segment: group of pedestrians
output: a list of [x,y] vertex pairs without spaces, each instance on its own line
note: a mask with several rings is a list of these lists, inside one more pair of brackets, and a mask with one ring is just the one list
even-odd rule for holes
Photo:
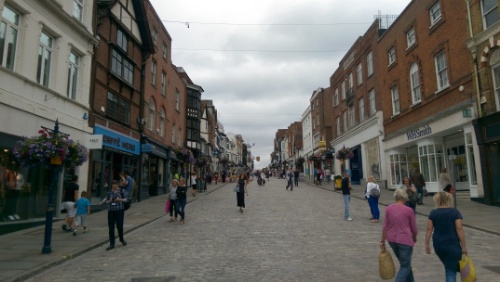
[[173,179],[170,186],[168,211],[170,215],[170,219],[169,222],[177,222],[178,215],[180,215],[180,219],[179,224],[184,224],[185,214],[185,208],[187,200],[187,186],[185,178],[180,178],[179,180]]

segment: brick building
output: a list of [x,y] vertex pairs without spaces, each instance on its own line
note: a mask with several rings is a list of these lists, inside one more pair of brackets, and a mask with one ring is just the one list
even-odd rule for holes
[[329,165],[322,158],[323,153],[327,150],[326,144],[330,144],[332,140],[333,107],[332,106],[332,89],[328,87],[326,88],[319,88],[314,91],[310,99],[312,130],[312,145],[313,149],[311,161],[313,166],[312,168],[323,169]]

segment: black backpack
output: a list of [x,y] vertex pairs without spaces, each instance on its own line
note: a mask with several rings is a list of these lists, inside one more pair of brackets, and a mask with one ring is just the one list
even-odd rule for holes
[[[124,209],[125,211],[129,209],[131,206],[131,199],[129,195],[127,202],[125,202],[123,203],[124,207]],[[123,191],[123,187],[121,193],[122,198],[125,198],[125,195]]]

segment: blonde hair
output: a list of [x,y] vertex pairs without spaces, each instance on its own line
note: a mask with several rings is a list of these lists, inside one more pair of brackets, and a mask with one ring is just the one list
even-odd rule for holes
[[369,175],[371,176],[368,176],[367,180],[369,181],[367,182],[375,182],[375,177],[373,175]]
[[408,199],[407,192],[406,194],[406,189],[396,189],[393,195],[396,202],[397,201],[403,201],[401,200],[407,201]]
[[180,186],[185,186],[186,185],[186,181],[185,178],[180,178],[179,183]]
[[451,207],[453,206],[453,199],[452,194],[451,194],[447,192],[438,192],[433,196],[433,200],[436,207],[442,206]]

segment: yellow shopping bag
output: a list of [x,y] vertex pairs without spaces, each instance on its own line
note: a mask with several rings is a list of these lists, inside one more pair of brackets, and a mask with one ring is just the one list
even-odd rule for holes
[[473,282],[477,280],[475,269],[471,258],[466,255],[462,255],[462,259],[459,261],[460,271],[461,278],[462,282]]

